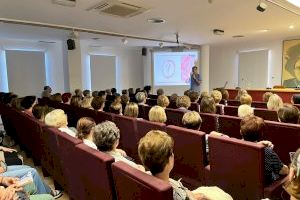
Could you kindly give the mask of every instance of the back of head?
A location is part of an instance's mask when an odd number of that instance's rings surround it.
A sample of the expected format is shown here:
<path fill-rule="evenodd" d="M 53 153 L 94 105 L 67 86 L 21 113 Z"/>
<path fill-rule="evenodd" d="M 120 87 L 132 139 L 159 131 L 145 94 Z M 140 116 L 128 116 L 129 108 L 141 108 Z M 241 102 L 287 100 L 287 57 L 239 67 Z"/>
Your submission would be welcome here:
<path fill-rule="evenodd" d="M 179 108 L 183 107 L 187 109 L 191 106 L 191 101 L 189 97 L 184 95 L 185 96 L 182 96 L 178 97 L 176 102 L 176 106 Z"/>
<path fill-rule="evenodd" d="M 300 115 L 299 110 L 298 108 L 290 104 L 284 104 L 283 107 L 278 110 L 278 117 L 281 122 L 289 123 L 298 124 L 299 116 Z"/>
<path fill-rule="evenodd" d="M 271 95 L 273 95 L 273 93 L 271 92 L 265 92 L 263 95 L 263 102 L 267 103 Z"/>
<path fill-rule="evenodd" d="M 276 94 L 272 94 L 274 95 L 271 95 L 267 104 L 267 108 L 270 110 L 273 110 L 278 111 L 282 106 L 283 108 L 283 102 L 281 98 L 281 97 Z"/>
<path fill-rule="evenodd" d="M 222 99 L 222 93 L 221 92 L 217 90 L 214 90 L 211 92 L 211 96 L 214 100 L 217 105 Z"/>
<path fill-rule="evenodd" d="M 201 126 L 202 122 L 202 118 L 200 116 L 198 112 L 192 111 L 190 112 L 185 113 L 182 119 L 182 124 L 183 124 L 185 128 L 196 130 L 199 130 Z"/>
<path fill-rule="evenodd" d="M 79 96 L 82 97 L 83 93 L 82 95 L 82 90 L 80 89 L 75 89 L 74 94 L 75 92 L 75 96 Z"/>
<path fill-rule="evenodd" d="M 64 111 L 60 109 L 56 109 L 46 114 L 45 119 L 45 123 L 46 125 L 58 128 L 62 127 L 67 126 L 68 122 L 67 120 L 67 116 L 64 112 Z"/>
<path fill-rule="evenodd" d="M 163 107 L 164 108 L 168 107 L 170 103 L 168 97 L 164 95 L 160 95 L 159 97 L 158 95 L 157 104 L 157 105 Z"/>
<path fill-rule="evenodd" d="M 172 156 L 173 152 L 174 141 L 173 140 L 167 133 L 157 130 L 153 130 L 149 132 L 144 136 L 144 137 L 140 139 L 138 147 L 138 153 L 141 161 L 147 170 L 148 169 L 153 174 L 151 175 L 155 175 L 162 172 L 165 168 L 165 167 L 169 162 L 169 158 Z"/>
<path fill-rule="evenodd" d="M 119 93 L 115 93 L 113 96 L 115 104 L 116 103 L 121 103 L 121 95 Z"/>
<path fill-rule="evenodd" d="M 51 90 L 51 87 L 49 86 L 44 86 L 44 88 L 42 89 L 47 90 Z"/>
<path fill-rule="evenodd" d="M 252 102 L 252 97 L 248 94 L 242 94 L 244 95 L 240 96 L 240 103 L 241 105 L 245 104 L 251 106 Z"/>
<path fill-rule="evenodd" d="M 261 118 L 253 115 L 242 118 L 240 125 L 240 131 L 242 136 L 244 140 L 252 142 L 255 142 L 260 141 L 263 135 L 263 130 L 265 126 L 264 120 L 262 118 Z"/>
<path fill-rule="evenodd" d="M 175 102 L 176 104 L 178 96 L 175 92 L 174 95 L 173 93 L 170 97 L 170 102 Z"/>
<path fill-rule="evenodd" d="M 198 102 L 198 101 L 200 97 L 200 96 L 199 92 L 193 91 L 192 90 L 189 94 L 189 99 L 190 97 L 191 102 Z"/>
<path fill-rule="evenodd" d="M 99 150 L 104 152 L 108 151 L 112 151 L 114 146 L 119 139 L 120 137 L 120 131 L 118 127 L 113 122 L 109 121 L 106 121 L 99 124 L 94 127 L 94 133 L 93 138 L 96 145 Z"/>
<path fill-rule="evenodd" d="M 152 89 L 150 85 L 148 85 L 144 87 L 144 89 L 147 93 L 148 95 L 151 90 Z"/>
<path fill-rule="evenodd" d="M 83 98 L 81 105 L 81 107 L 86 108 L 92 108 L 91 103 L 93 99 L 93 97 L 89 96 L 87 96 Z"/>
<path fill-rule="evenodd" d="M 91 95 L 91 91 L 89 90 L 84 90 L 83 92 L 83 96 L 86 97 L 90 97 Z"/>
<path fill-rule="evenodd" d="M 165 109 L 161 108 L 163 107 L 158 106 L 154 106 L 150 109 L 149 114 L 149 121 L 154 122 L 164 123 L 167 121 L 166 112 L 165 114 Z"/>
<path fill-rule="evenodd" d="M 64 93 L 62 96 L 62 102 L 65 103 L 69 102 L 69 101 L 71 97 L 71 93 Z"/>
<path fill-rule="evenodd" d="M 238 93 L 235 99 L 238 100 L 240 100 L 240 97 L 245 94 L 248 94 L 246 90 L 242 89 L 240 89 L 239 88 Z"/>
<path fill-rule="evenodd" d="M 133 88 L 129 88 L 128 91 L 129 96 L 130 95 L 134 95 L 134 89 Z"/>
<path fill-rule="evenodd" d="M 160 89 L 157 89 L 157 95 L 159 96 L 160 95 L 164 95 L 164 90 L 162 88 L 158 88 Z"/>
<path fill-rule="evenodd" d="M 229 99 L 229 94 L 228 90 L 224 89 L 221 90 L 222 95 L 222 99 L 227 100 Z"/>
<path fill-rule="evenodd" d="M 39 120 L 44 121 L 45 115 L 47 114 L 48 110 L 48 106 L 46 105 L 37 104 L 35 105 L 34 106 L 32 112 L 35 118 Z"/>
<path fill-rule="evenodd" d="M 82 96 L 72 96 L 71 99 L 70 105 L 77 107 L 81 107 L 82 100 Z"/>
<path fill-rule="evenodd" d="M 216 113 L 216 107 L 214 99 L 211 97 L 203 97 L 200 104 L 200 112 L 205 113 Z"/>
<path fill-rule="evenodd" d="M 53 94 L 50 98 L 50 100 L 61 103 L 62 101 L 62 95 L 60 93 L 57 93 Z"/>
<path fill-rule="evenodd" d="M 102 97 L 106 97 L 106 92 L 102 90 L 101 92 L 100 90 L 97 96 Z"/>
<path fill-rule="evenodd" d="M 201 99 L 204 97 L 209 97 L 209 93 L 207 91 L 203 91 L 202 93 L 201 91 L 200 98 Z"/>
<path fill-rule="evenodd" d="M 300 94 L 294 94 L 292 98 L 294 104 L 300 104 Z"/>
<path fill-rule="evenodd" d="M 111 89 L 106 89 L 105 91 L 107 95 L 112 95 Z"/>
<path fill-rule="evenodd" d="M 137 118 L 139 114 L 139 108 L 137 104 L 132 102 L 131 102 L 127 104 L 125 108 L 124 115 L 130 117 Z"/>
<path fill-rule="evenodd" d="M 112 95 L 113 95 L 117 92 L 116 88 L 112 88 L 111 91 Z"/>
<path fill-rule="evenodd" d="M 26 96 L 22 99 L 21 104 L 21 106 L 25 109 L 31 109 L 29 108 L 33 107 L 34 104 L 36 100 L 36 97 L 34 96 Z"/>
<path fill-rule="evenodd" d="M 187 90 L 185 91 L 184 92 L 185 97 L 186 96 L 190 96 L 190 94 L 192 90 Z"/>
<path fill-rule="evenodd" d="M 247 116 L 255 114 L 254 113 L 254 112 L 253 108 L 246 104 L 242 104 L 244 105 L 240 105 L 238 108 L 238 117 L 241 117 L 242 118 Z"/>
<path fill-rule="evenodd" d="M 104 107 L 105 99 L 103 97 L 97 96 L 99 97 L 94 97 L 91 103 L 91 105 L 94 110 L 98 110 Z"/>
<path fill-rule="evenodd" d="M 146 96 L 144 92 L 138 92 L 135 97 L 138 103 L 144 103 L 146 99 Z"/>
<path fill-rule="evenodd" d="M 122 112 L 122 104 L 118 102 L 114 102 L 110 105 L 110 109 L 109 107 L 111 113 L 117 114 L 121 114 Z"/>
<path fill-rule="evenodd" d="M 100 91 L 93 91 L 92 93 L 92 97 L 94 97 L 98 96 L 99 92 Z M 104 93 L 105 93 L 105 92 L 104 91 Z"/>
<path fill-rule="evenodd" d="M 122 90 L 122 95 L 127 95 L 128 93 L 129 92 L 125 89 Z"/>
<path fill-rule="evenodd" d="M 83 117 L 79 119 L 77 123 L 76 130 L 77 128 L 77 137 L 80 139 L 86 139 L 91 132 L 94 128 L 96 125 L 95 121 L 91 118 L 87 117 Z"/>
<path fill-rule="evenodd" d="M 123 94 L 121 97 L 121 103 L 124 104 L 128 104 L 128 103 L 130 100 L 129 96 L 127 94 Z"/>

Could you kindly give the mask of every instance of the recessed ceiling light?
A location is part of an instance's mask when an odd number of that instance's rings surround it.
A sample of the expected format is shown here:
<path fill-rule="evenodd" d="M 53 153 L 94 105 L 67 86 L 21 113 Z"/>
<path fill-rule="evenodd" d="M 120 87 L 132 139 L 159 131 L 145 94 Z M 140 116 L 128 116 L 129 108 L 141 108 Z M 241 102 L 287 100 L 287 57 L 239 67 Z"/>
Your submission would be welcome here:
<path fill-rule="evenodd" d="M 259 30 L 256 32 L 262 33 L 269 32 L 271 30 L 265 29 L 261 29 L 263 30 Z"/>
<path fill-rule="evenodd" d="M 150 24 L 151 23 L 157 24 L 164 23 L 167 21 L 161 18 L 152 18 L 147 20 Z"/>
<path fill-rule="evenodd" d="M 231 37 L 235 38 L 242 38 L 246 36 L 243 35 L 235 35 Z"/>
<path fill-rule="evenodd" d="M 290 25 L 289 28 L 290 29 L 294 29 L 296 27 L 294 25 Z"/>
<path fill-rule="evenodd" d="M 287 0 L 288 2 L 298 7 L 300 7 L 300 1 L 298 0 Z"/>

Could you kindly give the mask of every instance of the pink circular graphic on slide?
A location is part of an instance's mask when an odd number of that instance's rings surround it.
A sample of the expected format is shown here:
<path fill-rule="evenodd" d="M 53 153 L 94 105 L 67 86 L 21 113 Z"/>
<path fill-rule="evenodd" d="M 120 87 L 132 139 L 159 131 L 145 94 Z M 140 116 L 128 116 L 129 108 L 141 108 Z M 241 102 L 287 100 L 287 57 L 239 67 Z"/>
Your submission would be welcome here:
<path fill-rule="evenodd" d="M 175 65 L 174 61 L 170 60 L 169 60 L 165 61 L 165 62 L 162 67 L 162 73 L 164 78 L 169 79 L 175 74 Z"/>
<path fill-rule="evenodd" d="M 190 78 L 191 68 L 193 65 L 195 61 L 195 58 L 189 55 L 186 55 L 181 57 L 181 80 L 185 82 L 186 83 L 188 83 Z"/>

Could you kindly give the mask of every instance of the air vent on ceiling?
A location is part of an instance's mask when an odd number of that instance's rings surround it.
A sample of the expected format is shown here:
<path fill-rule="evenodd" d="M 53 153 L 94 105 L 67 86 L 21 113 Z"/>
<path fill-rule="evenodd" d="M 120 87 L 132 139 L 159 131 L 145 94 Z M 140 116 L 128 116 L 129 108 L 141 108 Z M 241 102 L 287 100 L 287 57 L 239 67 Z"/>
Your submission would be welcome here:
<path fill-rule="evenodd" d="M 101 14 L 106 14 L 110 15 L 115 16 L 126 18 L 132 17 L 142 13 L 150 9 L 145 7 L 146 6 L 135 5 L 131 3 L 128 3 L 124 1 L 114 0 L 105 0 L 88 9 L 86 10 L 89 11 L 95 11 L 100 13 Z"/>
<path fill-rule="evenodd" d="M 76 5 L 76 1 L 78 0 L 53 0 L 51 1 L 55 4 L 58 4 L 64 6 L 75 7 Z"/>

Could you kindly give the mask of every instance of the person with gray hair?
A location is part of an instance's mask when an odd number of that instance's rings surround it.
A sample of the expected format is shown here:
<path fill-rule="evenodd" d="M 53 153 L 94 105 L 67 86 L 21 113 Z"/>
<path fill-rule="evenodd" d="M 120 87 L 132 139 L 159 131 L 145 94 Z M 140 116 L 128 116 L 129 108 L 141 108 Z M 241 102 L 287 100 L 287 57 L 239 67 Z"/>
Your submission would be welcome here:
<path fill-rule="evenodd" d="M 147 101 L 146 96 L 147 95 L 143 92 L 138 92 L 135 96 L 136 99 L 138 103 L 138 105 L 146 105 L 146 99 Z"/>
<path fill-rule="evenodd" d="M 114 157 L 115 161 L 122 161 L 133 167 L 142 171 L 146 171 L 144 167 L 133 162 L 131 158 L 127 156 L 125 151 L 122 150 L 117 148 L 119 144 L 120 135 L 120 131 L 116 124 L 110 121 L 106 121 L 99 124 L 94 127 L 94 142 L 96 145 L 99 151 L 101 151 L 113 157 Z"/>

